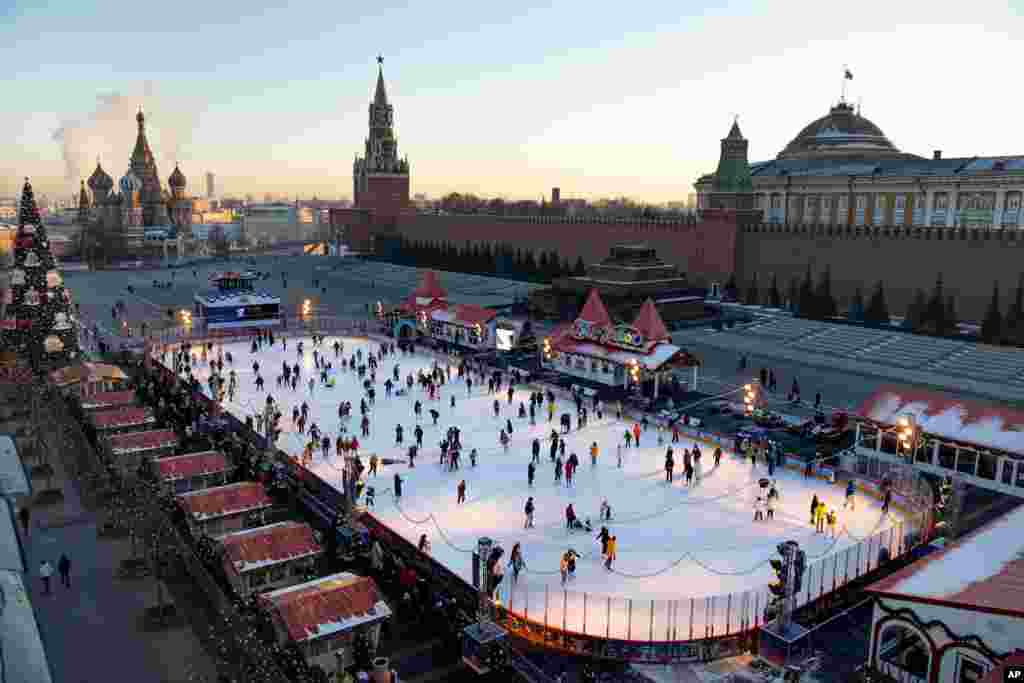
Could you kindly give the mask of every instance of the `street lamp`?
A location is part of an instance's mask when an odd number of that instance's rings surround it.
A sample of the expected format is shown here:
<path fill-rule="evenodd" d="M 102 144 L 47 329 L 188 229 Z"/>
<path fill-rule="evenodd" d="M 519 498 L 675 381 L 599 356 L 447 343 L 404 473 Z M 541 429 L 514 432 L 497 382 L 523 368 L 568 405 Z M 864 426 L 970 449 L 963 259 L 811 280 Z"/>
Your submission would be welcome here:
<path fill-rule="evenodd" d="M 550 337 L 545 337 L 543 341 L 542 349 L 543 355 L 544 360 L 549 361 L 552 359 L 552 346 Z"/>
<path fill-rule="evenodd" d="M 757 385 L 753 384 L 747 384 L 743 386 L 745 410 L 747 414 L 751 414 L 754 410 L 757 399 Z"/>
<path fill-rule="evenodd" d="M 912 455 L 915 449 L 916 431 L 917 433 L 915 422 L 913 416 L 908 415 L 899 417 L 897 424 L 897 432 L 898 444 L 904 452 Z"/>

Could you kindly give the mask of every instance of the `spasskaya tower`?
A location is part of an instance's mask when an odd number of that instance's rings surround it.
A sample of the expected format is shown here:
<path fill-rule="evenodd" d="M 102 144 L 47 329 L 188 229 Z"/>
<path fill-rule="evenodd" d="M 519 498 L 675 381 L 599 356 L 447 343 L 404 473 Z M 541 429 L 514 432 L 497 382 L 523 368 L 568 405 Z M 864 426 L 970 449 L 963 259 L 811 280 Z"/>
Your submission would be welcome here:
<path fill-rule="evenodd" d="M 399 159 L 397 141 L 394 132 L 394 108 L 388 101 L 382 70 L 383 57 L 378 57 L 378 76 L 373 100 L 369 106 L 369 134 L 365 142 L 364 157 L 356 156 L 353 169 L 354 203 L 356 208 L 370 210 L 375 218 L 374 223 L 389 222 L 388 218 L 396 218 L 409 209 L 409 165 L 407 159 Z"/>

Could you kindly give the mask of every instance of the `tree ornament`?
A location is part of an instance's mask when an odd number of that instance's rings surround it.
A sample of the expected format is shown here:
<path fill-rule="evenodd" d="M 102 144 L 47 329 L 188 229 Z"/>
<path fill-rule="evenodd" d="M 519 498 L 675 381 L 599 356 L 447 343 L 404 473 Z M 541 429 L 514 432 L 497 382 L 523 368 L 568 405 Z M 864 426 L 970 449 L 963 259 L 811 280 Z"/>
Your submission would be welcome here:
<path fill-rule="evenodd" d="M 61 276 L 57 269 L 35 200 L 31 185 L 26 178 L 20 201 L 18 230 L 14 256 L 16 266 L 12 271 L 9 291 L 3 294 L 6 310 L 3 326 L 2 348 L 18 352 L 32 361 L 37 370 L 47 369 L 78 356 L 76 323 L 70 308 L 71 302 Z M 37 365 L 45 360 L 46 369 Z"/>

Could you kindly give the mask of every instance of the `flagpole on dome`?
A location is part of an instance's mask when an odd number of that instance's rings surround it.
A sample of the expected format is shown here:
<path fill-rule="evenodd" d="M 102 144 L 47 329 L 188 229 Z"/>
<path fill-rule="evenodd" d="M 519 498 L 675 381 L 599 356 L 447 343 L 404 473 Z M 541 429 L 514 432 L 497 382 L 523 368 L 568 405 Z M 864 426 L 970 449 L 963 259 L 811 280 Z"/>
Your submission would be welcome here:
<path fill-rule="evenodd" d="M 848 66 L 849 65 L 844 65 L 843 70 L 844 71 L 843 76 L 841 98 L 841 102 L 845 104 L 846 103 L 847 85 L 848 81 L 853 80 L 853 75 Z"/>

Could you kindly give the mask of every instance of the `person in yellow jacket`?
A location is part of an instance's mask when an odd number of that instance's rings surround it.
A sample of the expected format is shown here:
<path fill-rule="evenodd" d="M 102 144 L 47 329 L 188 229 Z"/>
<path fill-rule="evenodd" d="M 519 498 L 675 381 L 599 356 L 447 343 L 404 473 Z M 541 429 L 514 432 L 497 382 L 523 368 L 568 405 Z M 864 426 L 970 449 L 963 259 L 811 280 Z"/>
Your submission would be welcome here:
<path fill-rule="evenodd" d="M 599 449 L 596 441 L 591 444 L 590 451 L 592 466 L 596 466 Z"/>
<path fill-rule="evenodd" d="M 823 502 L 819 502 L 815 517 L 816 523 L 816 531 L 820 533 L 824 533 L 825 529 L 826 510 L 827 510 L 826 506 Z"/>
<path fill-rule="evenodd" d="M 552 422 L 554 416 L 555 410 L 555 406 L 554 402 L 549 402 L 547 406 L 548 422 Z"/>
<path fill-rule="evenodd" d="M 608 539 L 605 557 L 605 565 L 606 569 L 611 570 L 612 568 L 612 564 L 616 557 L 617 541 L 617 537 L 613 535 Z"/>
<path fill-rule="evenodd" d="M 834 508 L 828 512 L 826 517 L 830 536 L 834 539 L 836 538 L 837 518 L 837 514 Z"/>

